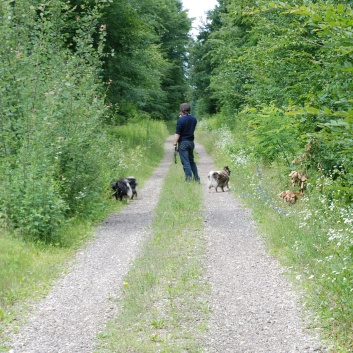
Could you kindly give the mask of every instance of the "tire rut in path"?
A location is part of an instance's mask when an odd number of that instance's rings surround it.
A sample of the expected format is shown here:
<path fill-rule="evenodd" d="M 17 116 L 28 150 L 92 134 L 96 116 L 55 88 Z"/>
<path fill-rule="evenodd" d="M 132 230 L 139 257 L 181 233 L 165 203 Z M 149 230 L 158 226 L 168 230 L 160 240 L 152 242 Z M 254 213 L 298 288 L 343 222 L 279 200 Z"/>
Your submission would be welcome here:
<path fill-rule="evenodd" d="M 285 278 L 284 271 L 275 259 L 267 254 L 262 240 L 257 236 L 255 226 L 250 217 L 251 213 L 240 204 L 233 196 L 231 192 L 220 192 L 216 193 L 213 187 L 209 193 L 207 186 L 207 175 L 210 170 L 215 170 L 214 165 L 202 146 L 196 144 L 196 150 L 198 154 L 198 167 L 205 193 L 205 237 L 208 244 L 206 258 L 207 276 L 212 288 L 210 302 L 212 311 L 206 345 L 203 352 L 220 353 L 293 353 L 325 352 L 315 332 L 305 330 L 299 303 L 299 297 Z M 237 177 L 237 170 L 232 170 L 230 182 Z"/>
<path fill-rule="evenodd" d="M 111 215 L 96 231 L 94 239 L 77 253 L 74 265 L 63 278 L 58 279 L 47 297 L 33 308 L 27 324 L 20 329 L 19 333 L 13 335 L 10 353 L 91 353 L 98 333 L 103 329 L 106 322 L 117 310 L 116 306 L 112 300 L 121 294 L 123 276 L 128 272 L 130 264 L 137 255 L 142 241 L 147 235 L 154 215 L 153 210 L 158 202 L 164 178 L 168 171 L 173 160 L 172 141 L 173 137 L 169 136 L 165 144 L 165 156 L 151 177 L 139 191 L 138 199 L 134 200 L 119 213 Z"/>

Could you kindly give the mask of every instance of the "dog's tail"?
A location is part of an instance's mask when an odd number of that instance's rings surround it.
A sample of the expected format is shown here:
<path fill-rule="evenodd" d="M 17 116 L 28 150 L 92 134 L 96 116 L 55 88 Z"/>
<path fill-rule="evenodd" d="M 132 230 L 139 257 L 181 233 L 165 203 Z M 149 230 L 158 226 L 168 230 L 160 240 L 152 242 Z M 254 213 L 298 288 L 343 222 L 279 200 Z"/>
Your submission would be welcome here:
<path fill-rule="evenodd" d="M 133 196 L 133 192 L 131 187 L 129 183 L 130 182 L 126 182 L 126 184 L 127 192 L 126 192 L 128 197 L 131 199 Z"/>
<path fill-rule="evenodd" d="M 208 179 L 211 180 L 211 178 L 216 178 L 216 176 L 217 172 L 213 171 L 210 171 L 208 174 Z"/>

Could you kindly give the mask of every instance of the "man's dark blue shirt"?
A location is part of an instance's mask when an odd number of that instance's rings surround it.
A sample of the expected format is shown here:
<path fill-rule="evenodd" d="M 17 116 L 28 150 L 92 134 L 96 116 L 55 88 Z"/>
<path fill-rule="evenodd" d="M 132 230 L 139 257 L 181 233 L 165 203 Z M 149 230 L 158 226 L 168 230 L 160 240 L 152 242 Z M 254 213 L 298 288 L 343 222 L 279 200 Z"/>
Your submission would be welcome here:
<path fill-rule="evenodd" d="M 179 117 L 176 128 L 176 134 L 180 135 L 180 137 L 178 143 L 182 142 L 183 141 L 193 141 L 194 139 L 194 133 L 196 126 L 197 122 L 196 118 L 192 115 L 184 115 L 180 117 Z"/>

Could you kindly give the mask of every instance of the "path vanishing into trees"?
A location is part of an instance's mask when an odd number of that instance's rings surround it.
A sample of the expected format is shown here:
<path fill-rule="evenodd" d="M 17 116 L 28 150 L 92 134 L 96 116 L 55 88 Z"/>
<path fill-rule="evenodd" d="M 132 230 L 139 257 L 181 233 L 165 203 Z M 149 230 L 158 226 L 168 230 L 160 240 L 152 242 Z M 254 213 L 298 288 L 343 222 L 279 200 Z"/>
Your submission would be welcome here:
<path fill-rule="evenodd" d="M 299 295 L 285 278 L 284 269 L 268 254 L 252 220 L 250 210 L 244 208 L 231 192 L 208 193 L 206 180 L 209 170 L 215 169 L 213 162 L 202 146 L 197 143 L 199 173 L 202 179 L 205 203 L 204 224 L 204 235 L 207 242 L 207 253 L 205 257 L 207 271 L 205 275 L 212 288 L 209 300 L 212 311 L 207 338 L 202 352 L 237 353 L 287 353 L 326 352 L 315 332 L 306 330 L 299 301 Z M 54 285 L 48 296 L 32 308 L 26 324 L 11 336 L 10 353 L 93 353 L 96 336 L 102 331 L 107 320 L 118 312 L 114 299 L 120 300 L 123 279 L 137 255 L 150 231 L 150 227 L 163 185 L 164 177 L 173 163 L 172 136 L 165 142 L 165 157 L 141 190 L 138 198 L 125 207 L 123 211 L 112 215 L 97 229 L 94 239 L 78 252 L 73 265 Z M 231 178 L 236 176 L 236 171 L 232 172 Z"/>

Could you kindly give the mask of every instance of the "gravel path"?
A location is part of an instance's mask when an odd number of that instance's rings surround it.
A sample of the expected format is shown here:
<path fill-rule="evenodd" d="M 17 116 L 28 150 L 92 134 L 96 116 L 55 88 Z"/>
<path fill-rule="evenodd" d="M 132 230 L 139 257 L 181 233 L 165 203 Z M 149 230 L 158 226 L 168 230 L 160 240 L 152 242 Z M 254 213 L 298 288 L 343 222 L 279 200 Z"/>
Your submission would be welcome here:
<path fill-rule="evenodd" d="M 216 168 L 202 146 L 197 145 L 196 149 L 199 156 L 198 166 L 205 193 L 205 233 L 208 244 L 207 258 L 207 275 L 212 287 L 210 302 L 212 310 L 209 333 L 204 352 L 235 353 L 291 353 L 324 352 L 317 338 L 304 330 L 297 296 L 283 276 L 283 271 L 276 261 L 266 254 L 263 243 L 256 233 L 256 229 L 250 218 L 250 212 L 242 207 L 230 192 L 215 193 L 214 188 L 209 194 L 206 183 L 208 171 Z M 154 215 L 153 210 L 158 201 L 164 178 L 171 164 L 172 158 L 172 137 L 169 137 L 165 144 L 166 152 L 165 157 L 150 179 L 140 191 L 138 199 L 133 201 L 120 213 L 112 215 L 97 231 L 93 240 L 77 254 L 75 264 L 66 276 L 59 279 L 48 296 L 34 308 L 26 326 L 13 336 L 10 353 L 92 353 L 95 339 L 109 317 L 115 314 L 116 307 L 111 300 L 120 296 L 123 277 L 127 272 L 132 261 L 137 255 L 144 239 L 147 235 Z M 232 176 L 237 175 L 234 170 Z"/>

